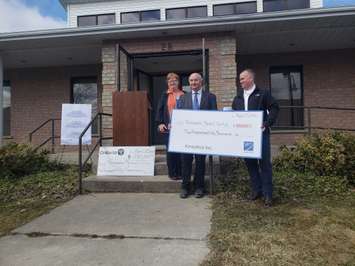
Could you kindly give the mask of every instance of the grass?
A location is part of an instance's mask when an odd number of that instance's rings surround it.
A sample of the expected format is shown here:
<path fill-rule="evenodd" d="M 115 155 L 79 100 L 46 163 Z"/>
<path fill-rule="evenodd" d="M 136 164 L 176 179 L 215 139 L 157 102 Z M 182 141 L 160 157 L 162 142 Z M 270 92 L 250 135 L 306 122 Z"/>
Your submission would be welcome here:
<path fill-rule="evenodd" d="M 68 167 L 64 170 L 48 172 L 44 172 L 23 177 L 19 179 L 15 180 L 0 179 L 0 236 L 6 235 L 12 230 L 28 222 L 41 215 L 58 206 L 64 202 L 74 197 L 77 193 L 77 173 L 75 167 Z"/>
<path fill-rule="evenodd" d="M 209 237 L 210 254 L 201 265 L 206 266 L 243 265 L 355 265 L 355 189 L 351 190 L 343 177 L 318 177 L 308 174 L 291 172 L 287 173 L 274 172 L 275 205 L 271 208 L 265 208 L 262 201 L 251 202 L 246 199 L 249 192 L 249 181 L 245 177 L 247 173 L 244 165 L 241 160 L 225 162 L 224 169 L 228 169 L 219 180 L 220 193 L 214 197 L 212 207 L 213 211 L 211 231 Z"/>
<path fill-rule="evenodd" d="M 264 208 L 261 202 L 249 202 L 232 193 L 221 193 L 214 199 L 213 208 L 212 229 L 210 235 L 210 243 L 211 253 L 202 265 L 328 265 L 355 265 L 355 193 L 350 193 L 341 197 L 331 198 L 324 197 L 312 198 L 300 201 L 293 201 L 277 204 L 269 209 Z"/>

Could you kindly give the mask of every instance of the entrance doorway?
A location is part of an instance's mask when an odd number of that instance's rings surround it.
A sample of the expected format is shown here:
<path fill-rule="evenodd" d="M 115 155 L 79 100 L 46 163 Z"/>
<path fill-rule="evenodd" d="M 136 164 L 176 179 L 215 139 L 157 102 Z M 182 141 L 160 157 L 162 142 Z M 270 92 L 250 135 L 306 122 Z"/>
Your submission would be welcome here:
<path fill-rule="evenodd" d="M 180 77 L 182 88 L 185 92 L 189 92 L 188 77 L 191 73 L 196 72 L 203 74 L 205 71 L 205 89 L 208 89 L 208 69 L 207 71 L 208 49 L 203 54 L 203 49 L 186 51 L 139 54 L 129 54 L 123 47 L 119 46 L 118 61 L 118 87 L 120 91 L 128 90 L 141 91 L 146 91 L 151 105 L 151 110 L 149 120 L 149 141 L 150 145 L 160 145 L 164 144 L 163 136 L 158 133 L 155 119 L 158 103 L 162 95 L 167 90 L 166 75 L 171 72 L 177 73 Z"/>
<path fill-rule="evenodd" d="M 190 88 L 188 84 L 188 76 L 194 72 L 198 72 L 202 74 L 203 70 L 203 65 L 202 50 L 193 51 L 174 53 L 144 54 L 140 54 L 133 55 L 134 73 L 134 86 L 136 90 L 143 90 L 147 91 L 150 99 L 152 110 L 151 108 L 150 123 L 150 139 L 151 145 L 161 145 L 165 143 L 163 137 L 157 130 L 157 126 L 155 122 L 155 118 L 159 101 L 163 93 L 167 90 L 166 75 L 171 72 L 175 72 L 179 75 L 182 88 L 185 92 L 189 92 Z"/>

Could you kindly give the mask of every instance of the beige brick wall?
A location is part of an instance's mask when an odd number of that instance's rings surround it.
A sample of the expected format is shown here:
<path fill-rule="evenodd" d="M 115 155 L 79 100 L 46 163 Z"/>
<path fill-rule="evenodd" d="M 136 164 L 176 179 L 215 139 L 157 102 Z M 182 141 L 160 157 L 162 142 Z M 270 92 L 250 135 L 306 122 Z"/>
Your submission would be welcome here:
<path fill-rule="evenodd" d="M 88 66 L 62 67 L 34 68 L 29 68 L 9 70 L 5 74 L 5 78 L 11 81 L 11 135 L 14 141 L 21 142 L 27 142 L 29 133 L 43 122 L 51 118 L 60 118 L 61 114 L 61 107 L 62 103 L 69 103 L 71 92 L 71 78 L 93 76 L 99 76 L 99 67 L 94 65 Z M 50 134 L 50 125 L 40 130 L 34 137 L 34 142 L 37 143 L 47 138 Z M 56 134 L 60 135 L 60 122 L 56 122 Z"/>
<path fill-rule="evenodd" d="M 348 49 L 346 50 L 340 50 L 316 52 L 309 52 L 286 54 L 243 55 L 238 56 L 238 70 L 242 70 L 246 68 L 253 68 L 257 73 L 256 81 L 258 85 L 264 88 L 269 88 L 269 69 L 273 66 L 284 66 L 303 65 L 304 105 L 309 106 L 346 107 L 355 107 L 355 49 Z M 355 111 L 314 110 L 311 113 L 312 126 L 327 127 L 350 128 L 355 128 Z M 277 135 L 272 136 L 273 144 L 284 143 L 292 143 L 299 135 L 296 134 L 284 135 Z M 307 124 L 307 116 L 305 115 L 306 122 Z"/>

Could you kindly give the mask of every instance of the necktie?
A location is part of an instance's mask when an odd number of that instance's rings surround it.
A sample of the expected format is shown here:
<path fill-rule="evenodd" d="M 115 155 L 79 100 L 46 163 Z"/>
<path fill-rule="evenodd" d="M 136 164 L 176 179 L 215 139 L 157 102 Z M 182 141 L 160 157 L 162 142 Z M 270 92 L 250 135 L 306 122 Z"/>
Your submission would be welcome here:
<path fill-rule="evenodd" d="M 193 105 L 193 110 L 199 110 L 199 105 L 197 95 L 199 94 L 196 92 L 194 92 Z"/>

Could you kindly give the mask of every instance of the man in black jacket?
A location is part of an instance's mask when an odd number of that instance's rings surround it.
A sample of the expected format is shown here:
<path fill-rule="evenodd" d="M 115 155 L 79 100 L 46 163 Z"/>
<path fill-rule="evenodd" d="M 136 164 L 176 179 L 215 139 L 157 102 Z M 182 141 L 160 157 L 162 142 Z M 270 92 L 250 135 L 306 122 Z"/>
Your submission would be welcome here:
<path fill-rule="evenodd" d="M 234 110 L 263 110 L 263 123 L 262 128 L 263 132 L 262 141 L 262 159 L 245 159 L 246 165 L 247 166 L 251 181 L 251 188 L 252 190 L 250 198 L 251 200 L 255 200 L 263 196 L 266 207 L 271 207 L 272 203 L 272 193 L 273 189 L 272 180 L 272 168 L 270 154 L 270 128 L 276 120 L 278 115 L 279 109 L 278 103 L 274 100 L 269 91 L 265 90 L 262 90 L 256 86 L 254 82 L 255 76 L 255 72 L 250 69 L 245 69 L 240 75 L 240 83 L 243 90 L 239 92 L 233 101 L 232 108 Z"/>

